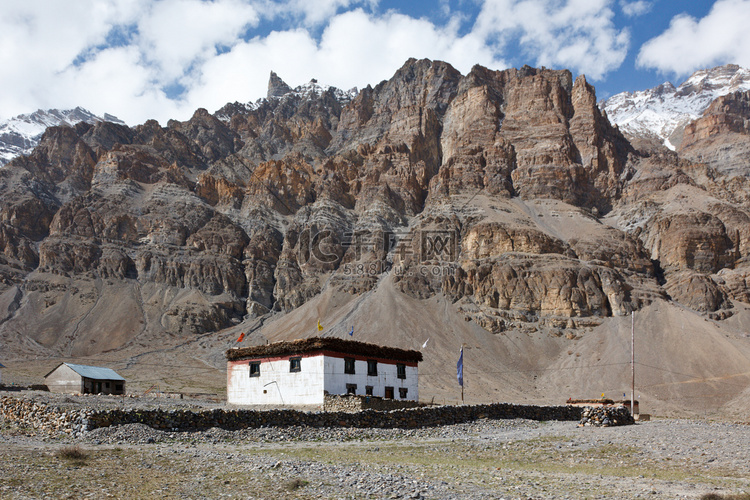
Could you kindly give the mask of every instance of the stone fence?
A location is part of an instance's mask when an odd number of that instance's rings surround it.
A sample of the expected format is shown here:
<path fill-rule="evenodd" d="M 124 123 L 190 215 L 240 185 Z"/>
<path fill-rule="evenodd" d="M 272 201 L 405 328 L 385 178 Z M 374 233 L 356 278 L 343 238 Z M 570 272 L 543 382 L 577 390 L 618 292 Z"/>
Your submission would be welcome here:
<path fill-rule="evenodd" d="M 416 401 L 404 400 L 386 399 L 376 396 L 354 395 L 349 394 L 341 395 L 332 395 L 326 394 L 323 406 L 323 411 L 330 412 L 359 412 L 364 410 L 387 411 L 402 409 L 424 407 L 425 405 Z"/>
<path fill-rule="evenodd" d="M 501 403 L 482 405 L 441 406 L 379 411 L 369 409 L 353 413 L 340 411 L 332 412 L 305 412 L 294 410 L 278 410 L 262 411 L 224 408 L 196 411 L 181 409 L 115 409 L 97 410 L 89 408 L 65 409 L 41 403 L 5 396 L 1 398 L 0 416 L 6 419 L 25 423 L 43 432 L 54 433 L 65 433 L 76 436 L 97 428 L 132 423 L 141 423 L 156 429 L 172 431 L 190 431 L 203 430 L 215 427 L 231 430 L 276 426 L 343 427 L 376 428 L 410 428 L 429 427 L 469 422 L 479 419 L 513 419 L 520 418 L 540 421 L 551 420 L 580 421 L 584 408 L 571 406 L 530 406 Z"/>

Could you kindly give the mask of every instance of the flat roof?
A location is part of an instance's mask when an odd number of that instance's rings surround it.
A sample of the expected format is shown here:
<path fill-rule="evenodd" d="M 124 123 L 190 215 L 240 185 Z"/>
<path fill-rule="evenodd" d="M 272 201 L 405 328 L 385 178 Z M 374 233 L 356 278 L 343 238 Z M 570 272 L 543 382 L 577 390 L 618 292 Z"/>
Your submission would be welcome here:
<path fill-rule="evenodd" d="M 252 358 L 270 357 L 292 355 L 322 351 L 336 352 L 342 354 L 358 355 L 397 361 L 420 362 L 423 358 L 421 352 L 417 351 L 383 346 L 357 341 L 335 338 L 312 337 L 290 341 L 283 341 L 270 344 L 230 349 L 226 351 L 226 360 L 233 361 Z"/>

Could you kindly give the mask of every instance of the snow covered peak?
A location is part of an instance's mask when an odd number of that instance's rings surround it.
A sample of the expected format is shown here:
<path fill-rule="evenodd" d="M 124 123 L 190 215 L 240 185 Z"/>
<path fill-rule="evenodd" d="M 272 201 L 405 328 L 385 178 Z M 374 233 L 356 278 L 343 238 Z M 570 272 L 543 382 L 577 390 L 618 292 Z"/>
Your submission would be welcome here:
<path fill-rule="evenodd" d="M 47 127 L 64 125 L 72 126 L 80 122 L 95 123 L 103 121 L 107 121 L 125 125 L 122 121 L 112 115 L 106 114 L 102 117 L 97 116 L 85 109 L 80 107 L 67 110 L 38 110 L 32 113 L 19 115 L 8 120 L 0 123 L 0 166 L 4 165 L 17 156 L 29 154 L 36 146 Z"/>
<path fill-rule="evenodd" d="M 307 83 L 299 86 L 287 92 L 279 98 L 284 98 L 288 96 L 292 96 L 297 97 L 303 100 L 314 99 L 322 95 L 327 92 L 332 91 L 335 98 L 342 103 L 347 103 L 357 96 L 358 90 L 354 88 L 348 91 L 343 91 L 335 87 L 319 84 L 316 79 L 312 79 Z"/>
<path fill-rule="evenodd" d="M 617 124 L 621 131 L 629 135 L 657 139 L 671 149 L 675 149 L 676 138 L 688 123 L 700 117 L 713 100 L 721 96 L 740 90 L 750 90 L 750 70 L 731 64 L 709 69 L 697 71 L 676 89 L 670 81 L 648 90 L 620 93 L 599 104 L 613 124 Z"/>

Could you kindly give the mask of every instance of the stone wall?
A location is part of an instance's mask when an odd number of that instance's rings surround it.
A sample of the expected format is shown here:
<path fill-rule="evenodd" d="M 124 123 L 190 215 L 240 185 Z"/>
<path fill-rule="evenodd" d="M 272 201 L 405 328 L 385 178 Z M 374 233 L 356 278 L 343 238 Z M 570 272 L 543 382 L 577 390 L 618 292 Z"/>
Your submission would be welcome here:
<path fill-rule="evenodd" d="M 188 431 L 203 430 L 215 427 L 231 430 L 272 426 L 346 427 L 377 428 L 413 428 L 446 425 L 468 422 L 479 419 L 510 419 L 521 418 L 541 421 L 548 420 L 559 420 L 572 421 L 581 419 L 583 408 L 570 406 L 536 406 L 514 405 L 502 403 L 468 406 L 441 406 L 379 411 L 368 409 L 354 413 L 342 411 L 328 412 L 303 412 L 296 410 L 279 410 L 261 411 L 223 408 L 197 411 L 179 409 L 165 410 L 116 409 L 98 410 L 84 408 L 72 410 L 6 396 L 1 398 L 0 415 L 5 419 L 22 422 L 44 432 L 55 433 L 63 432 L 76 436 L 96 428 L 133 423 L 141 423 L 157 429 L 173 431 Z"/>
<path fill-rule="evenodd" d="M 330 412 L 359 412 L 364 410 L 387 411 L 402 409 L 423 407 L 424 405 L 416 401 L 408 400 L 403 400 L 385 399 L 381 397 L 360 395 L 330 395 L 326 394 L 324 400 L 323 411 Z"/>

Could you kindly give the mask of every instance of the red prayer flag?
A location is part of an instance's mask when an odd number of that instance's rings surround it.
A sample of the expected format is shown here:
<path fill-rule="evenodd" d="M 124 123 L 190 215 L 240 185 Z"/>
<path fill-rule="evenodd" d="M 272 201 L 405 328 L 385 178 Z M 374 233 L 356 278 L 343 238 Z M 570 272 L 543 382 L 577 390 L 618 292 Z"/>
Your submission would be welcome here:
<path fill-rule="evenodd" d="M 237 340 L 238 343 L 243 341 L 244 337 L 245 337 L 245 333 L 243 331 L 243 334 L 242 332 Z"/>

